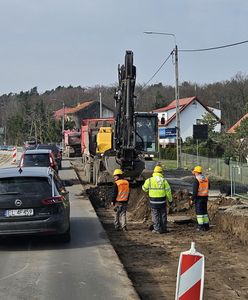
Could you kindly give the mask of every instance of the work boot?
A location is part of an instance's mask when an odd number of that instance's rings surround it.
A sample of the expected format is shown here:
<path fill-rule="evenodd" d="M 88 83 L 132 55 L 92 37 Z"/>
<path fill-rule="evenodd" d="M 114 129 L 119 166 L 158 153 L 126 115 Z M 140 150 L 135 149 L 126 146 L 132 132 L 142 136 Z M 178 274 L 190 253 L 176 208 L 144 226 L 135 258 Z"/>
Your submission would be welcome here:
<path fill-rule="evenodd" d="M 152 231 L 154 229 L 154 225 L 153 224 L 149 226 L 149 230 Z"/>
<path fill-rule="evenodd" d="M 208 231 L 210 229 L 209 224 L 204 224 L 204 231 Z"/>
<path fill-rule="evenodd" d="M 150 232 L 159 234 L 160 232 L 156 230 L 154 230 L 154 229 Z"/>
<path fill-rule="evenodd" d="M 204 228 L 204 226 L 202 225 L 198 225 L 196 230 L 199 231 L 205 231 Z"/>

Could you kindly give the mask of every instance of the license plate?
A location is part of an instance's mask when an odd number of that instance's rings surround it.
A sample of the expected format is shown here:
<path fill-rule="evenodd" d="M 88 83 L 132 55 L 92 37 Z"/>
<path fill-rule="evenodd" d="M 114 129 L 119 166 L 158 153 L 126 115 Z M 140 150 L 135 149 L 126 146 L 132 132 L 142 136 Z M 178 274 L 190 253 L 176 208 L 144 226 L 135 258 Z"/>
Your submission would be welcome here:
<path fill-rule="evenodd" d="M 34 210 L 32 209 L 14 209 L 12 210 L 6 210 L 5 212 L 5 216 L 7 217 L 11 217 L 28 216 L 33 216 L 34 214 Z"/>

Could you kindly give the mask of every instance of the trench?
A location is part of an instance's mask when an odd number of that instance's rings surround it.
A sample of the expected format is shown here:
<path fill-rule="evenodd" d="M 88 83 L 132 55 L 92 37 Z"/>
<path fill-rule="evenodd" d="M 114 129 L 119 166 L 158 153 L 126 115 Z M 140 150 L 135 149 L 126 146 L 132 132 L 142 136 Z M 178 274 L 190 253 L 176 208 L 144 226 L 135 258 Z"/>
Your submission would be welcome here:
<path fill-rule="evenodd" d="M 209 214 L 211 222 L 211 229 L 207 234 L 201 235 L 195 233 L 195 217 L 194 210 L 189 206 L 188 201 L 190 194 L 183 184 L 177 190 L 177 180 L 174 181 L 173 190 L 174 205 L 173 210 L 168 216 L 170 233 L 166 235 L 153 235 L 149 229 L 151 222 L 150 211 L 147 199 L 140 186 L 132 187 L 128 210 L 128 232 L 117 232 L 113 225 L 114 212 L 110 202 L 111 198 L 112 186 L 102 186 L 94 187 L 85 183 L 79 172 L 77 172 L 86 194 L 90 200 L 111 242 L 138 294 L 142 300 L 155 299 L 173 299 L 175 295 L 175 287 L 178 258 L 181 251 L 185 251 L 189 249 L 191 241 L 195 241 L 198 251 L 206 255 L 205 294 L 206 299 L 248 299 L 247 256 L 247 223 L 246 208 L 240 209 L 243 204 L 240 200 L 221 197 L 209 200 Z M 236 257 L 239 257 L 239 263 L 235 264 Z M 213 280 L 217 283 L 213 286 Z"/>

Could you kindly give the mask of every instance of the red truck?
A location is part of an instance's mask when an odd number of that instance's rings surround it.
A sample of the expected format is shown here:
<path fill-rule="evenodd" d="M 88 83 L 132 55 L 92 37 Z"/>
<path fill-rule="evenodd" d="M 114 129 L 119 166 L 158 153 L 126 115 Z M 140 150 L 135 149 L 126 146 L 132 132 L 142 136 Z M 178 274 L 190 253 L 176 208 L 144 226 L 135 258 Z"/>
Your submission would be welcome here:
<path fill-rule="evenodd" d="M 72 157 L 81 156 L 81 132 L 77 130 L 65 130 L 64 133 L 65 155 L 66 154 L 67 157 Z"/>

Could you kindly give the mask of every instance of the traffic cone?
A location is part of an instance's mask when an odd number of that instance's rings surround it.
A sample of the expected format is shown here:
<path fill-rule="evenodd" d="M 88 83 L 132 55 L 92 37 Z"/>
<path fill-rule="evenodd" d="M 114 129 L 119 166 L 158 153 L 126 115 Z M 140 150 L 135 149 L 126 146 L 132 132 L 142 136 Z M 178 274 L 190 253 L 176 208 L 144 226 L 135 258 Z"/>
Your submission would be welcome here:
<path fill-rule="evenodd" d="M 10 163 L 15 164 L 17 163 L 17 148 L 15 147 L 13 148 L 12 157 L 12 162 Z"/>
<path fill-rule="evenodd" d="M 183 252 L 180 255 L 178 269 L 177 278 L 176 293 L 175 300 L 203 300 L 204 276 L 204 270 L 205 262 L 204 255 L 196 251 L 194 242 L 191 243 L 191 248 L 189 251 Z"/>

